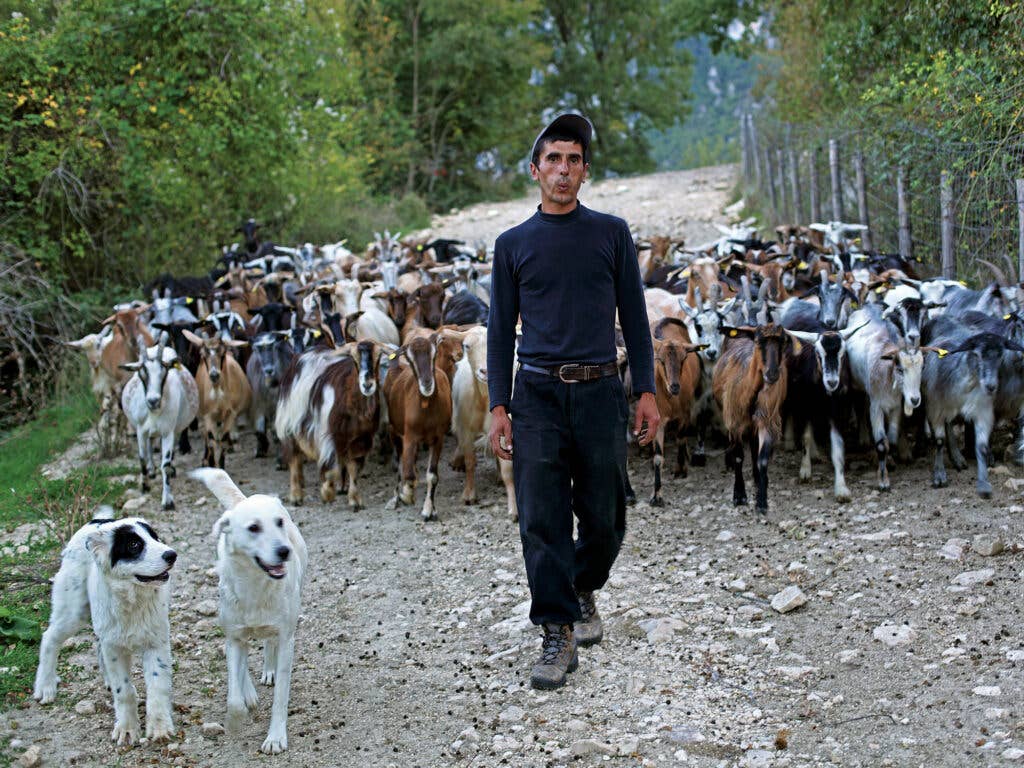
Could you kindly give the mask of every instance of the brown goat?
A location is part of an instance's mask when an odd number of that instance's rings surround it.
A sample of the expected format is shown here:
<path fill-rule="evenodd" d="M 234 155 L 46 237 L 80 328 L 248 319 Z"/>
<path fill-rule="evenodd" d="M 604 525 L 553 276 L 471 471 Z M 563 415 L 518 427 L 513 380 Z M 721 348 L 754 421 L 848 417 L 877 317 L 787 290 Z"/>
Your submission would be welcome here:
<path fill-rule="evenodd" d="M 714 258 L 707 256 L 703 256 L 694 260 L 689 268 L 689 274 L 686 297 L 686 302 L 690 307 L 700 308 L 700 300 L 696 292 L 699 288 L 699 295 L 705 300 L 713 296 L 717 300 L 724 296 L 728 297 L 735 294 L 735 290 L 727 283 L 721 281 L 721 272 L 719 262 Z M 731 261 L 731 256 L 726 258 Z"/>
<path fill-rule="evenodd" d="M 426 337 L 416 337 L 399 349 L 382 386 L 387 405 L 391 436 L 396 453 L 400 456 L 400 474 L 396 494 L 388 504 L 392 509 L 400 503 L 409 505 L 413 504 L 416 480 L 415 465 L 419 445 L 425 444 L 429 451 L 426 494 L 421 513 L 424 520 L 436 519 L 434 499 L 438 477 L 438 467 L 445 436 L 451 424 L 452 406 L 450 379 L 443 369 L 444 357 L 449 354 L 455 359 L 461 356 L 461 340 L 457 343 L 446 341 L 447 330 Z M 439 348 L 446 343 L 451 348 L 439 355 Z"/>
<path fill-rule="evenodd" d="M 781 438 L 782 424 L 781 412 L 788 386 L 786 355 L 800 350 L 799 343 L 780 326 L 770 323 L 755 329 L 747 327 L 727 329 L 724 353 L 715 368 L 712 380 L 713 394 L 721 410 L 730 445 L 726 453 L 726 466 L 735 470 L 733 501 L 736 506 L 748 504 L 742 472 L 744 441 L 748 442 L 751 455 L 753 477 L 757 487 L 756 508 L 759 513 L 767 513 L 768 466 L 773 445 Z"/>
<path fill-rule="evenodd" d="M 203 338 L 186 329 L 182 332 L 188 341 L 200 350 L 200 361 L 195 377 L 199 395 L 199 416 L 202 420 L 205 439 L 204 464 L 210 467 L 225 468 L 225 436 L 231 442 L 236 420 L 240 414 L 248 412 L 252 399 L 252 390 L 244 369 L 229 351 L 245 346 L 248 342 L 233 340 L 224 341 L 220 336 Z"/>
<path fill-rule="evenodd" d="M 653 235 L 636 242 L 636 247 L 642 281 L 646 284 L 650 279 L 657 268 L 662 266 L 670 261 L 670 253 L 684 244 L 684 239 L 658 235 Z"/>
<path fill-rule="evenodd" d="M 436 329 L 440 327 L 442 320 L 442 313 L 445 296 L 444 284 L 438 283 L 427 283 L 414 290 L 407 300 L 406 318 L 401 328 L 401 338 L 404 344 L 410 330 L 418 327 Z"/>
<path fill-rule="evenodd" d="M 769 261 L 760 265 L 749 262 L 743 262 L 744 268 L 759 275 L 763 283 L 768 284 L 767 298 L 776 303 L 781 303 L 790 297 L 783 280 L 784 274 L 796 266 L 797 262 L 793 260 L 788 260 L 784 262 L 776 261 Z"/>
<path fill-rule="evenodd" d="M 321 481 L 320 496 L 325 503 L 333 501 L 346 480 L 349 507 L 356 511 L 364 505 L 356 483 L 366 456 L 371 450 L 379 419 L 380 401 L 377 386 L 380 355 L 378 345 L 370 341 L 360 341 L 336 350 L 321 348 L 310 350 L 294 360 L 283 380 L 274 424 L 290 473 L 290 501 L 294 504 L 303 503 L 303 461 L 307 458 L 318 463 Z"/>
<path fill-rule="evenodd" d="M 654 493 L 650 501 L 650 506 L 662 506 L 664 502 L 661 496 L 662 479 L 661 472 L 664 451 L 666 431 L 671 427 L 677 430 L 678 450 L 674 475 L 685 477 L 687 473 L 687 446 L 683 431 L 690 423 L 692 404 L 701 380 L 701 368 L 699 358 L 689 353 L 703 349 L 704 345 L 690 343 L 686 326 L 682 321 L 674 318 L 665 318 L 651 324 L 654 351 L 655 397 L 661 418 L 653 444 Z"/>

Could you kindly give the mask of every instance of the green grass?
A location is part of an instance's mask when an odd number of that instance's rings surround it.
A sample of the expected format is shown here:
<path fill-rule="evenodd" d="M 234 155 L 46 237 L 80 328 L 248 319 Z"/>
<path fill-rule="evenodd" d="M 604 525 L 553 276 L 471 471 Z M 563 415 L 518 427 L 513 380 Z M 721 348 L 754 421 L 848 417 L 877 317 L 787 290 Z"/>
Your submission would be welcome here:
<path fill-rule="evenodd" d="M 117 506 L 126 487 L 114 479 L 134 471 L 132 466 L 111 466 L 89 462 L 58 481 L 45 479 L 40 471 L 44 465 L 68 448 L 97 418 L 97 406 L 84 377 L 76 377 L 69 387 L 31 421 L 0 436 L 0 530 L 9 531 L 26 522 L 42 521 L 46 527 L 27 542 L 28 551 L 16 552 L 8 545 L 0 550 L 0 670 L 0 710 L 16 706 L 30 694 L 37 660 L 40 630 L 49 617 L 49 580 L 58 566 L 60 548 L 71 534 L 90 519 L 100 503 L 108 503 Z M 5 616 L 20 620 L 21 632 L 16 636 L 3 620 Z"/>

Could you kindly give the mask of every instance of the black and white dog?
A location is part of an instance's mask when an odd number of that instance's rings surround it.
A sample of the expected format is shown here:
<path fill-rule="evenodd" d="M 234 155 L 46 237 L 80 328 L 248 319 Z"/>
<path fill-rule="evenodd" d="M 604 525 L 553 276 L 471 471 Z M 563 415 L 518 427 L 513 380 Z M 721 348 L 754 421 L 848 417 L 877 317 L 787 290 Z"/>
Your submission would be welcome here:
<path fill-rule="evenodd" d="M 132 656 L 141 653 L 146 685 L 146 738 L 163 741 L 173 735 L 171 685 L 172 663 L 169 636 L 169 573 L 177 557 L 175 550 L 160 542 L 153 528 L 139 517 L 115 520 L 109 507 L 74 534 L 63 551 L 60 568 L 53 581 L 50 625 L 43 636 L 34 688 L 34 698 L 44 704 L 54 701 L 57 686 L 56 663 L 61 645 L 91 620 L 96 635 L 100 669 L 114 698 L 115 724 L 110 738 L 120 744 L 138 743 L 140 736 L 136 690 L 130 678 Z"/>
<path fill-rule="evenodd" d="M 225 510 L 214 526 L 213 533 L 217 540 L 217 572 L 219 576 L 219 617 L 226 639 L 228 724 L 237 723 L 257 702 L 257 695 L 248 667 L 249 640 L 263 639 L 264 660 L 261 683 L 275 686 L 269 731 L 260 749 L 266 753 L 278 753 L 287 749 L 286 729 L 296 627 L 299 615 L 301 586 L 307 562 L 307 547 L 298 529 L 278 497 L 259 494 L 246 497 L 224 470 L 205 468 L 191 471 L 190 476 L 204 483 L 214 494 Z"/>

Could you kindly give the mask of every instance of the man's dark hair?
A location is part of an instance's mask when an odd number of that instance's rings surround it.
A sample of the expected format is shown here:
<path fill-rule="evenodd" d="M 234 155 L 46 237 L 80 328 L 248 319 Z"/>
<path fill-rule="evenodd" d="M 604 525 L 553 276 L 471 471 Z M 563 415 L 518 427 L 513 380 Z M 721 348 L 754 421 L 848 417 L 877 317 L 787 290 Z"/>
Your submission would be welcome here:
<path fill-rule="evenodd" d="M 539 165 L 539 158 L 546 147 L 551 143 L 561 141 L 567 141 L 579 144 L 583 149 L 583 142 L 579 136 L 573 135 L 566 133 L 549 133 L 538 141 L 531 161 L 535 166 Z M 585 152 L 583 152 L 585 164 L 590 161 Z"/>

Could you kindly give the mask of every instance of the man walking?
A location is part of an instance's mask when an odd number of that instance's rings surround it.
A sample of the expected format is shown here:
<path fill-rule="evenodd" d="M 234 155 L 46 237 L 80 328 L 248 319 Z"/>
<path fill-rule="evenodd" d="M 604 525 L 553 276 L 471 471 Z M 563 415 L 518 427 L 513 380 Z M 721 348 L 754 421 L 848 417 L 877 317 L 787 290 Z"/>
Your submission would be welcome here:
<path fill-rule="evenodd" d="M 637 259 L 630 231 L 622 219 L 587 209 L 576 198 L 589 168 L 592 126 L 584 116 L 563 113 L 536 137 L 529 171 L 540 187 L 541 202 L 534 216 L 499 236 L 495 246 L 488 327 L 488 383 L 492 424 L 489 437 L 495 455 L 512 460 L 524 558 L 532 599 L 530 619 L 543 627 L 542 654 L 532 669 L 531 685 L 542 689 L 558 688 L 578 665 L 577 646 L 601 642 L 603 629 L 593 596 L 605 583 L 625 535 L 626 429 L 628 406 L 617 374 L 615 336 L 616 310 L 625 340 L 634 391 L 641 393 L 633 426 L 642 446 L 653 440 L 659 418 L 654 398 L 653 353 Z M 522 331 L 515 389 L 511 397 L 516 328 L 519 319 Z M 578 538 L 573 542 L 573 514 L 577 520 Z"/>

